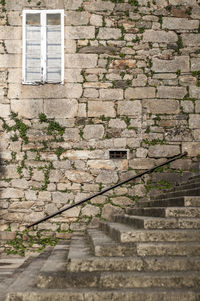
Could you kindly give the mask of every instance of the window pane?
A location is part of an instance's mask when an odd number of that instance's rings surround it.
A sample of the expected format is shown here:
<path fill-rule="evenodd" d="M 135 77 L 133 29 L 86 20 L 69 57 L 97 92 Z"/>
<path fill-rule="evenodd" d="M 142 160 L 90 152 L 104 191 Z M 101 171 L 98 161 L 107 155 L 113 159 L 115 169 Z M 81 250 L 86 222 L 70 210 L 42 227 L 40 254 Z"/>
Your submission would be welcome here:
<path fill-rule="evenodd" d="M 61 15 L 59 14 L 47 14 L 47 25 L 60 25 L 61 23 Z"/>
<path fill-rule="evenodd" d="M 40 14 L 27 14 L 26 17 L 26 24 L 29 25 L 40 26 Z"/>

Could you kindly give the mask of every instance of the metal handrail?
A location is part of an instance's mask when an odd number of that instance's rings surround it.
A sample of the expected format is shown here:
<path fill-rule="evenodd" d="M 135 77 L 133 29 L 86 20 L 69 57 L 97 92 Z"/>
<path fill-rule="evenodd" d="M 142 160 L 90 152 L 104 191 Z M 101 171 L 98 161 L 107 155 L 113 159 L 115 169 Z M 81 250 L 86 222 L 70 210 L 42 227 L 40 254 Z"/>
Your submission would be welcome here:
<path fill-rule="evenodd" d="M 187 152 L 184 152 L 184 153 L 177 155 L 166 161 L 165 162 L 155 166 L 139 174 L 112 186 L 108 188 L 106 188 L 99 192 L 80 201 L 67 207 L 60 210 L 35 222 L 27 226 L 27 228 L 37 225 L 55 216 L 75 207 L 84 203 L 92 199 L 93 198 L 103 194 L 115 188 L 138 178 L 148 173 L 150 173 L 154 171 L 156 169 L 163 166 L 168 164 L 187 155 Z"/>

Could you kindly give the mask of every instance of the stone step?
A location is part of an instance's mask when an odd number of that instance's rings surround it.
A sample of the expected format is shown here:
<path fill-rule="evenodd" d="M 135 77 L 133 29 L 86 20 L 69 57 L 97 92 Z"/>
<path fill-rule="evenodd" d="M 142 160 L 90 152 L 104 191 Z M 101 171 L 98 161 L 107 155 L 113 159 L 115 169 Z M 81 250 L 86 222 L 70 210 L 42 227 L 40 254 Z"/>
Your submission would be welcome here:
<path fill-rule="evenodd" d="M 138 256 L 200 256 L 200 243 L 198 242 L 176 242 L 178 243 L 172 242 L 150 242 L 148 243 L 138 243 L 137 246 L 137 252 Z"/>
<path fill-rule="evenodd" d="M 22 292 L 18 291 L 19 292 L 14 291 L 7 294 L 7 298 L 6 301 L 56 301 L 54 300 L 63 301 L 81 301 L 85 300 L 106 301 L 144 301 L 175 301 L 179 300 L 184 301 L 195 301 L 199 300 L 200 296 L 200 291 L 196 290 L 186 289 L 168 289 L 164 288 L 160 289 L 156 288 L 144 288 L 140 289 L 136 288 L 132 289 L 126 289 L 122 288 L 113 290 L 89 289 L 77 289 L 53 290 L 40 290 L 32 289 L 29 291 Z"/>
<path fill-rule="evenodd" d="M 200 207 L 200 196 L 185 196 L 187 197 L 182 196 L 184 197 L 179 197 L 166 199 L 162 200 L 155 200 L 138 202 L 137 205 L 138 208 L 143 207 L 141 208 L 148 207 L 177 207 L 181 206 L 190 207 Z"/>
<path fill-rule="evenodd" d="M 69 272 L 57 273 L 59 272 L 51 273 L 44 273 L 40 274 L 37 278 L 36 285 L 37 288 L 54 289 L 77 288 L 95 288 L 108 289 L 131 288 L 158 288 L 162 287 L 169 288 L 190 288 L 199 289 L 199 284 L 200 272 L 194 272 L 196 271 L 188 272 L 134 272 L 131 271 L 127 272 L 83 272 L 75 273 Z"/>
<path fill-rule="evenodd" d="M 197 189 L 185 189 L 177 191 L 169 192 L 169 191 L 155 197 L 155 200 L 161 200 L 171 198 L 185 196 L 200 196 L 200 188 L 195 188 Z"/>
<path fill-rule="evenodd" d="M 164 189 L 163 192 L 166 193 L 170 192 L 174 192 L 182 190 L 188 190 L 192 189 L 199 188 L 200 184 L 200 179 L 199 181 L 183 183 L 173 187 L 174 188 L 168 189 Z"/>
<path fill-rule="evenodd" d="M 140 229 L 200 229 L 200 219 L 198 218 L 167 218 L 139 216 L 136 216 L 124 214 L 125 215 L 117 215 L 113 216 L 113 221 L 115 222 L 127 224 L 135 228 Z"/>
<path fill-rule="evenodd" d="M 127 213 L 133 215 L 145 216 L 158 217 L 171 217 L 178 218 L 182 217 L 189 218 L 199 218 L 200 216 L 200 208 L 196 207 L 152 207 L 149 207 L 145 208 L 129 208 L 127 209 Z"/>
<path fill-rule="evenodd" d="M 126 243 L 149 242 L 193 242 L 200 241 L 200 230 L 182 229 L 157 230 L 139 229 L 135 229 L 132 227 L 120 223 L 100 222 L 101 229 L 107 233 L 111 237 L 115 240 L 121 243 Z"/>
<path fill-rule="evenodd" d="M 107 235 L 98 229 L 88 229 L 87 232 L 88 238 L 91 244 L 92 251 L 95 256 L 112 256 L 110 257 L 129 256 L 136 255 L 136 245 L 133 243 L 125 243 L 121 244 L 115 241 Z"/>
<path fill-rule="evenodd" d="M 91 254 L 90 248 L 86 239 L 84 235 L 81 236 L 73 235 L 70 246 L 67 265 L 66 264 L 67 271 L 73 272 L 110 271 L 198 271 L 200 262 L 200 257 L 177 257 L 179 256 L 171 257 L 140 257 L 136 256 L 118 257 L 96 257 Z"/>

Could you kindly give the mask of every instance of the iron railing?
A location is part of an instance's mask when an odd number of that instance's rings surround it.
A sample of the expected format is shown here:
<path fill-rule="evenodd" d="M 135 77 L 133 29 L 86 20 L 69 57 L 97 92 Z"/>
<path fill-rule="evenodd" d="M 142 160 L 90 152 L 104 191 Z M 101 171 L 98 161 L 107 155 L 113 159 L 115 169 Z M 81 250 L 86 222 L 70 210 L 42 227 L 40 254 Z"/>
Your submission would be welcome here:
<path fill-rule="evenodd" d="M 136 179 L 141 177 L 146 174 L 153 172 L 156 169 L 163 166 L 168 164 L 187 155 L 187 152 L 184 152 L 184 153 L 177 155 L 166 161 L 147 170 L 119 183 L 108 188 L 106 188 L 101 191 L 78 202 L 60 210 L 35 222 L 27 226 L 27 228 L 37 225 L 53 217 L 73 208 L 82 204 L 92 199 L 105 193 L 122 185 Z"/>

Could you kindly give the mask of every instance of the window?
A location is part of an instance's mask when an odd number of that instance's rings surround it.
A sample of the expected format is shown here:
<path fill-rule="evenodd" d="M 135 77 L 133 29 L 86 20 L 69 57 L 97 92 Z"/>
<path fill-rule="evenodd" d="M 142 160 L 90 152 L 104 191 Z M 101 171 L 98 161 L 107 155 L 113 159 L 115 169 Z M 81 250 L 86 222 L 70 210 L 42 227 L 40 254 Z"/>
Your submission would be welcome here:
<path fill-rule="evenodd" d="M 64 77 L 64 10 L 24 10 L 23 13 L 23 84 L 33 84 L 56 83 L 63 83 Z"/>

